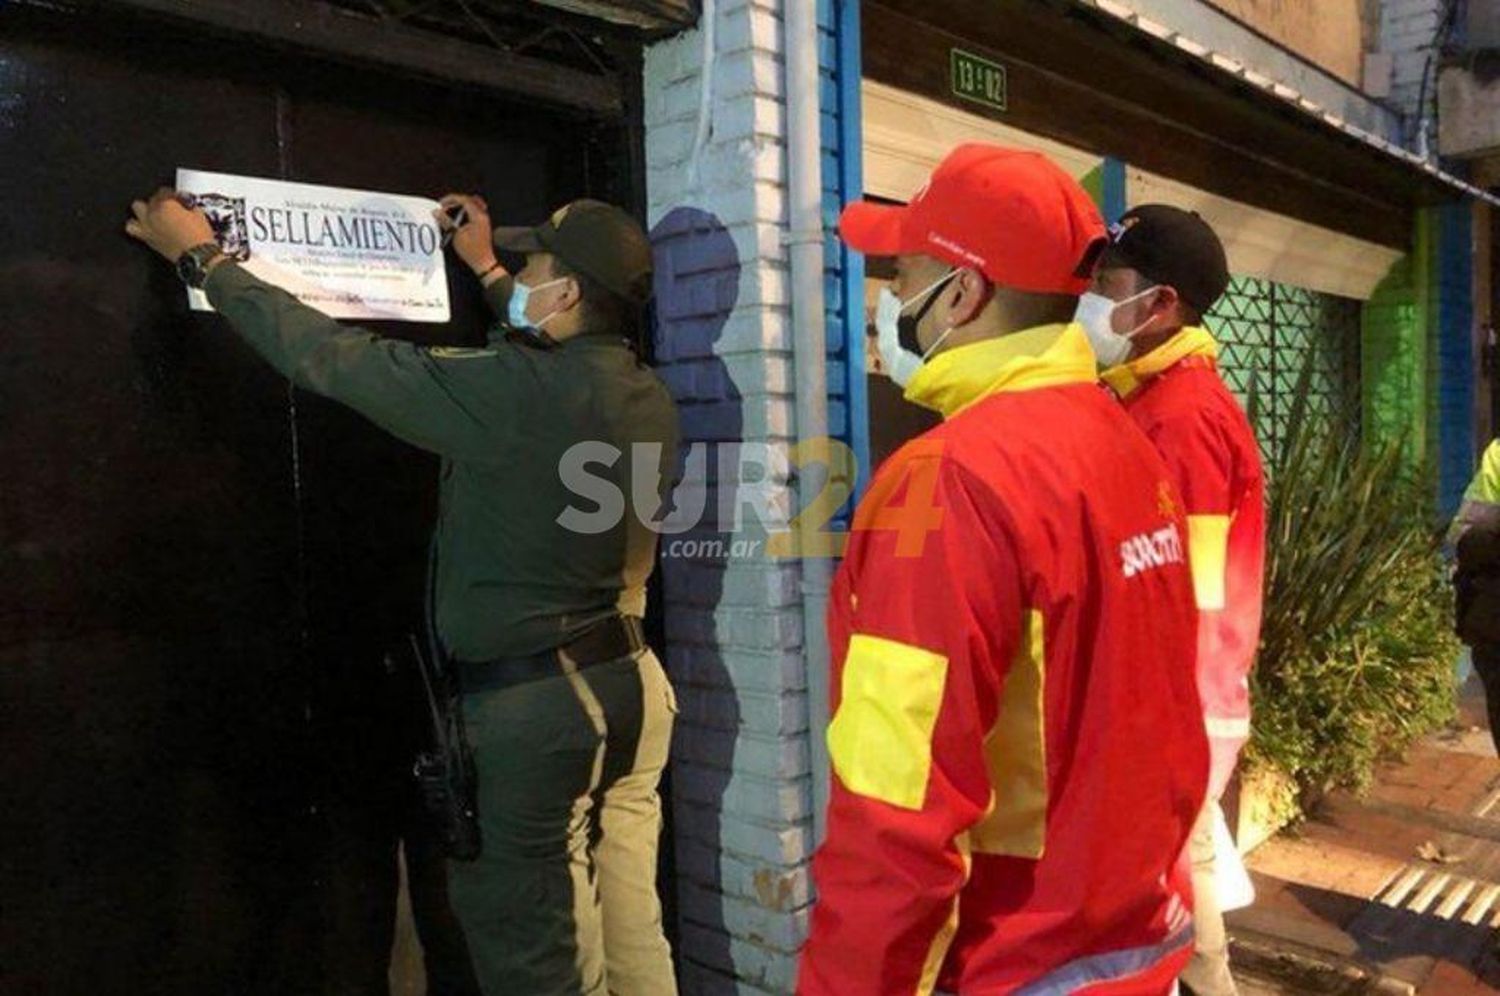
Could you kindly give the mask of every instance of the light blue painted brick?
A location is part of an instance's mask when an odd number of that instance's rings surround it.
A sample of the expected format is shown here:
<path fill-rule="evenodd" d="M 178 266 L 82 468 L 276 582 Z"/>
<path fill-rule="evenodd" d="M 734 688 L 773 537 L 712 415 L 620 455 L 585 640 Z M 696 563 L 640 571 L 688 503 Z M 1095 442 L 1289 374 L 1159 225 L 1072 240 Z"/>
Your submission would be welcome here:
<path fill-rule="evenodd" d="M 796 613 L 784 611 L 741 611 L 734 614 L 730 637 L 733 644 L 750 649 L 775 650 L 802 646 L 802 617 Z"/>
<path fill-rule="evenodd" d="M 714 142 L 721 142 L 761 136 L 776 137 L 785 135 L 786 123 L 785 106 L 777 100 L 753 93 L 736 96 L 722 102 L 713 109 Z"/>
<path fill-rule="evenodd" d="M 728 896 L 690 881 L 679 892 L 681 917 L 684 921 L 706 926 L 723 926 L 731 936 L 742 939 L 758 946 L 787 954 L 795 954 L 806 938 L 807 910 L 781 911 L 768 909 L 757 902 L 734 896 Z"/>
<path fill-rule="evenodd" d="M 665 633 L 668 643 L 684 642 L 711 643 L 716 637 L 716 624 L 713 612 L 709 609 L 696 610 L 685 607 L 674 607 L 665 614 Z"/>
<path fill-rule="evenodd" d="M 703 767 L 683 759 L 673 766 L 673 793 L 680 793 L 683 802 L 722 810 L 727 813 L 759 818 L 771 816 L 788 820 L 806 820 L 811 818 L 811 778 L 797 780 L 769 779 L 743 772 Z"/>
<path fill-rule="evenodd" d="M 705 966 L 686 955 L 682 968 L 683 996 L 790 996 L 795 985 L 795 958 L 765 949 L 761 950 L 745 941 L 732 941 L 730 947 L 730 966 L 721 969 Z M 708 942 L 711 935 L 694 925 L 688 925 L 691 929 L 684 932 L 681 944 L 685 950 L 690 943 L 701 942 L 708 951 L 719 951 L 725 946 L 723 941 L 711 946 Z M 757 981 L 734 976 L 736 964 L 740 966 L 739 971 Z"/>
<path fill-rule="evenodd" d="M 700 364 L 696 369 L 692 395 L 697 399 L 705 400 L 714 398 L 729 399 L 741 398 L 747 393 L 754 391 L 756 386 L 747 385 L 741 388 L 727 365 L 718 359 Z"/>
<path fill-rule="evenodd" d="M 678 411 L 680 424 L 684 438 L 693 440 L 716 441 L 738 440 L 744 437 L 746 429 L 746 418 L 744 409 L 740 401 L 701 401 L 689 404 L 679 405 Z"/>
<path fill-rule="evenodd" d="M 676 365 L 668 365 L 655 368 L 657 375 L 667 387 L 675 400 L 681 401 L 695 397 L 695 372 L 691 367 Z"/>
<path fill-rule="evenodd" d="M 800 573 L 796 563 L 775 561 L 733 572 L 726 578 L 725 595 L 731 604 L 737 603 L 762 605 L 771 608 L 790 608 L 799 604 L 800 596 L 798 585 Z"/>
<path fill-rule="evenodd" d="M 719 11 L 719 17 L 715 27 L 716 56 L 722 57 L 746 49 L 776 50 L 779 46 L 780 27 L 778 19 L 751 4 L 733 4 Z"/>
<path fill-rule="evenodd" d="M 740 264 L 737 248 L 732 239 L 705 239 L 690 232 L 659 239 L 654 253 L 658 282 L 664 278 L 674 280 L 699 274 L 736 269 Z"/>
<path fill-rule="evenodd" d="M 807 709 L 805 693 L 791 692 L 776 694 L 745 690 L 735 693 L 684 685 L 679 696 L 682 726 L 685 731 L 695 724 L 718 729 L 743 730 L 769 736 L 792 736 L 807 730 Z M 733 657 L 737 652 L 731 649 L 725 653 L 726 658 Z"/>
<path fill-rule="evenodd" d="M 828 406 L 828 419 L 831 430 L 843 435 L 846 430 L 848 418 L 847 406 L 841 401 L 830 400 Z"/>
<path fill-rule="evenodd" d="M 834 275 L 828 275 L 825 270 L 824 285 L 825 301 L 837 302 L 837 296 L 841 290 L 841 281 Z M 834 314 L 825 319 L 830 329 L 841 332 L 842 328 L 840 319 Z M 835 342 L 835 334 L 831 330 L 826 336 L 825 342 Z"/>
<path fill-rule="evenodd" d="M 705 966 L 703 978 L 693 975 L 691 984 L 698 988 L 683 996 L 691 996 L 790 996 L 796 984 L 796 957 L 743 939 L 732 938 L 728 945 L 729 966 Z M 687 960 L 693 959 L 688 946 L 700 946 L 706 952 L 715 952 L 715 957 L 722 957 L 723 941 L 716 944 L 705 943 L 711 935 L 696 925 L 684 921 L 682 943 Z M 685 977 L 700 970 L 698 962 L 693 961 L 690 972 L 685 968 Z M 723 976 L 733 974 L 732 980 Z"/>
<path fill-rule="evenodd" d="M 712 95 L 716 103 L 742 94 L 754 93 L 780 98 L 784 85 L 784 74 L 779 60 L 773 54 L 762 50 L 744 49 L 726 54 L 716 60 L 712 85 Z"/>
<path fill-rule="evenodd" d="M 768 735 L 793 736 L 806 733 L 808 729 L 808 710 L 807 697 L 804 692 L 787 692 L 774 696 L 764 695 L 751 691 L 742 694 L 742 714 L 746 731 Z"/>
<path fill-rule="evenodd" d="M 694 317 L 683 315 L 671 320 L 660 317 L 654 333 L 654 339 L 658 363 L 664 366 L 697 360 L 711 360 L 713 356 L 713 343 L 722 323 L 716 315 Z M 676 306 L 686 308 L 692 305 L 683 304 Z"/>
<path fill-rule="evenodd" d="M 788 443 L 779 441 L 734 440 L 715 445 L 713 454 L 704 456 L 710 480 L 714 483 L 734 487 L 767 481 L 784 486 L 790 481 L 788 462 Z M 744 498 L 731 491 L 721 495 L 721 500 L 732 501 Z M 758 396 L 752 395 L 743 400 L 753 400 Z M 724 511 L 734 512 L 732 506 Z"/>
<path fill-rule="evenodd" d="M 674 868 L 677 881 L 692 881 L 709 885 L 723 884 L 728 888 L 724 867 L 728 859 L 715 847 L 695 839 L 685 837 L 676 843 L 674 854 Z"/>
<path fill-rule="evenodd" d="M 738 996 L 739 982 L 732 977 L 713 971 L 683 957 L 681 948 L 685 941 L 679 941 L 679 983 L 682 996 Z"/>
<path fill-rule="evenodd" d="M 696 728 L 692 737 L 678 740 L 675 760 L 693 762 L 703 767 L 746 772 L 770 779 L 787 779 L 804 777 L 811 772 L 809 745 L 806 738 L 786 739 L 702 728 Z"/>
<path fill-rule="evenodd" d="M 791 438 L 794 434 L 794 407 L 792 401 L 781 395 L 741 398 L 742 424 L 740 436 L 746 439 Z"/>
<path fill-rule="evenodd" d="M 830 396 L 842 396 L 846 394 L 848 386 L 847 367 L 843 364 L 833 364 L 828 367 L 828 383 Z"/>
<path fill-rule="evenodd" d="M 663 561 L 662 573 L 664 594 L 669 602 L 682 607 L 686 610 L 696 610 L 710 615 L 719 603 L 718 594 L 719 588 L 713 579 L 715 575 L 722 576 L 722 568 L 716 569 L 716 561 L 696 561 L 678 557 L 672 557 Z"/>
<path fill-rule="evenodd" d="M 838 91 L 836 78 L 829 73 L 820 74 L 819 87 L 819 94 L 822 110 L 820 117 L 824 120 L 824 128 L 837 128 L 837 115 L 830 109 L 837 105 Z M 826 49 L 829 57 L 833 56 L 837 45 L 832 38 L 826 36 L 820 39 L 820 49 Z"/>
<path fill-rule="evenodd" d="M 678 848 L 675 867 L 679 877 L 729 896 L 734 896 L 772 910 L 791 911 L 804 907 L 811 902 L 812 892 L 809 865 L 785 866 L 746 861 L 738 857 L 722 854 L 716 849 L 701 842 L 688 839 Z"/>
<path fill-rule="evenodd" d="M 668 646 L 669 665 L 674 681 L 710 689 L 741 689 L 773 696 L 789 692 L 800 692 L 806 689 L 805 671 L 800 654 L 790 651 L 779 653 L 762 653 L 735 648 L 727 653 L 723 647 L 706 643 L 697 645 L 684 643 Z"/>
<path fill-rule="evenodd" d="M 645 144 L 645 153 L 648 169 L 662 170 L 674 164 L 683 162 L 692 150 L 697 129 L 695 121 L 664 122 L 650 127 Z"/>
<path fill-rule="evenodd" d="M 737 354 L 724 357 L 717 369 L 722 370 L 733 390 L 726 390 L 725 397 L 734 394 L 790 394 L 794 386 L 790 357 L 762 353 L 758 354 Z"/>
<path fill-rule="evenodd" d="M 669 635 L 668 664 L 682 704 L 674 760 L 683 787 L 676 803 L 681 875 L 731 896 L 729 931 L 796 948 L 800 926 L 784 910 L 805 905 L 810 828 L 804 791 L 810 770 L 796 572 L 767 559 L 762 570 L 721 570 L 698 558 L 663 564 Z M 719 52 L 713 87 L 716 100 L 714 138 L 703 159 L 702 189 L 690 199 L 730 228 L 736 251 L 696 252 L 684 244 L 659 272 L 673 299 L 662 326 L 662 360 L 685 368 L 664 376 L 682 405 L 686 437 L 730 442 L 748 435 L 786 439 L 791 429 L 791 330 L 783 290 L 786 251 L 778 239 L 785 222 L 784 110 L 775 99 L 785 88 L 778 3 L 719 0 Z M 659 131 L 671 140 L 648 142 L 648 190 L 654 218 L 683 200 L 684 160 L 691 142 L 700 36 L 689 31 L 685 44 L 648 50 L 647 89 L 664 79 L 683 82 L 648 99 L 648 131 Z M 716 973 L 694 963 L 694 949 L 711 950 L 726 943 L 688 924 L 681 947 L 685 996 L 703 993 L 786 994 L 795 984 L 795 957 L 740 936 L 730 941 L 732 954 Z M 820 0 L 820 96 L 826 109 L 836 108 L 836 4 Z M 833 226 L 840 210 L 837 114 L 823 114 L 824 223 Z M 830 318 L 842 302 L 842 257 L 831 237 L 824 252 Z M 829 353 L 837 357 L 844 349 L 844 328 L 835 319 L 827 328 Z M 700 494 L 720 493 L 717 468 L 711 460 Z M 846 387 L 841 364 L 833 363 L 830 388 L 837 396 Z M 830 411 L 834 431 L 846 431 L 840 406 Z M 765 889 L 772 884 L 792 890 L 770 903 Z M 719 908 L 714 923 L 724 920 L 723 900 L 698 899 Z M 707 804 L 715 794 L 728 811 L 714 812 Z"/>
<path fill-rule="evenodd" d="M 676 683 L 677 697 L 680 710 L 674 736 L 680 741 L 696 735 L 699 728 L 705 728 L 738 732 L 743 724 L 744 719 L 738 695 L 732 691 L 697 686 L 684 682 Z"/>
<path fill-rule="evenodd" d="M 830 233 L 824 244 L 824 261 L 825 281 L 832 284 L 836 293 L 842 289 L 842 247 L 835 234 L 837 230 L 837 220 L 841 209 L 838 205 L 838 197 L 834 194 L 831 207 L 825 207 L 825 228 Z M 838 296 L 830 299 L 829 309 L 833 316 L 837 314 Z"/>
<path fill-rule="evenodd" d="M 720 813 L 684 801 L 674 800 L 674 818 L 685 834 L 706 844 L 717 846 L 726 854 L 748 862 L 792 866 L 807 862 L 811 855 L 811 826 L 807 823 L 792 825 L 767 819 L 750 820 L 733 813 Z"/>

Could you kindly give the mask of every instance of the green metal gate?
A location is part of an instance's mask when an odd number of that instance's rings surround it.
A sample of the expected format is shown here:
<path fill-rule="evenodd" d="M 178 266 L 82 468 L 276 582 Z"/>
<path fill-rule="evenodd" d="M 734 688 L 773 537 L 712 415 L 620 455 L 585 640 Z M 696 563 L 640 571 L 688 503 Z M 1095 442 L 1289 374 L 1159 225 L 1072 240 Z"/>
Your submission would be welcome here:
<path fill-rule="evenodd" d="M 1234 277 L 1228 290 L 1206 317 L 1205 324 L 1220 342 L 1219 364 L 1227 382 L 1248 410 L 1251 394 L 1256 395 L 1256 432 L 1267 464 L 1273 466 L 1287 439 L 1297 385 L 1305 369 L 1312 366 L 1307 415 L 1338 431 L 1357 434 L 1360 429 L 1360 301 L 1252 277 Z"/>

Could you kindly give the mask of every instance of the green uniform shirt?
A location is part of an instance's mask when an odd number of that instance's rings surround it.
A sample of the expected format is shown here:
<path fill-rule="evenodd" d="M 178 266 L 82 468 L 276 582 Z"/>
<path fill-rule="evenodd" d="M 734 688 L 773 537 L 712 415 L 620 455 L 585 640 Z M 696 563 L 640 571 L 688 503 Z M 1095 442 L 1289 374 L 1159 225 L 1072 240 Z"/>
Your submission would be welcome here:
<path fill-rule="evenodd" d="M 256 351 L 299 386 L 344 403 L 399 438 L 442 456 L 439 512 L 435 530 L 435 611 L 438 634 L 453 657 L 473 661 L 539 652 L 563 644 L 611 613 L 644 614 L 646 581 L 653 564 L 657 534 L 647 525 L 657 509 L 644 507 L 664 497 L 676 476 L 678 434 L 676 412 L 667 389 L 617 335 L 579 335 L 549 350 L 492 332 L 487 349 L 428 348 L 346 327 L 227 261 L 215 268 L 204 286 L 211 303 Z M 612 464 L 590 463 L 586 472 L 596 479 L 580 491 L 592 496 L 607 479 L 618 491 L 624 507 L 602 531 L 586 533 L 565 528 L 558 520 L 567 508 L 598 514 L 601 504 L 566 487 L 559 468 L 570 446 L 592 440 L 621 453 Z M 495 306 L 504 281 L 486 291 Z"/>

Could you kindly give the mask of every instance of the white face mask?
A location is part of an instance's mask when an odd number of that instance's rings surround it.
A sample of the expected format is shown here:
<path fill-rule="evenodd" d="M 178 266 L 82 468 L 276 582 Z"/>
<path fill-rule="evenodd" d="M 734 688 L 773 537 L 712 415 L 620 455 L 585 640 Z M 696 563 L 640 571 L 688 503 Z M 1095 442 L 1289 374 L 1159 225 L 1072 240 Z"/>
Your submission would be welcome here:
<path fill-rule="evenodd" d="M 530 322 L 526 314 L 530 297 L 533 292 L 564 282 L 568 277 L 554 279 L 535 286 L 529 286 L 516 279 L 512 282 L 512 290 L 507 309 L 508 324 L 515 329 L 535 333 L 540 332 L 547 321 L 556 316 L 556 310 L 535 323 Z"/>
<path fill-rule="evenodd" d="M 887 285 L 880 288 L 875 317 L 878 350 L 884 370 L 897 386 L 904 388 L 932 353 L 952 331 L 951 327 L 943 332 L 930 348 L 919 355 L 900 344 L 900 319 L 906 310 L 949 279 L 955 271 L 950 271 L 903 302 Z"/>
<path fill-rule="evenodd" d="M 1081 294 L 1073 321 L 1082 326 L 1101 367 L 1111 368 L 1127 360 L 1132 347 L 1132 338 L 1155 320 L 1154 315 L 1124 335 L 1113 330 L 1113 315 L 1116 309 L 1139 299 L 1157 290 L 1160 285 L 1154 285 L 1127 298 L 1117 302 L 1101 294 L 1090 292 Z"/>

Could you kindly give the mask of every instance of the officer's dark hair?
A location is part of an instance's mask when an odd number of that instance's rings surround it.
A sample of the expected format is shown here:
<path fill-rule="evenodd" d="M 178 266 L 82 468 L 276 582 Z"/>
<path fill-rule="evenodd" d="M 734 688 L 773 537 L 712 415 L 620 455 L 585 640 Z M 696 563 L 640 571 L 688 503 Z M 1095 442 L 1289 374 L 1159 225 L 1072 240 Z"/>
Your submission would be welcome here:
<path fill-rule="evenodd" d="M 570 266 L 556 254 L 551 255 L 552 275 L 557 278 L 569 278 L 574 280 L 579 286 L 582 327 L 588 332 L 617 332 L 628 335 L 633 331 L 632 317 L 636 310 L 632 304 L 588 275 Z"/>

